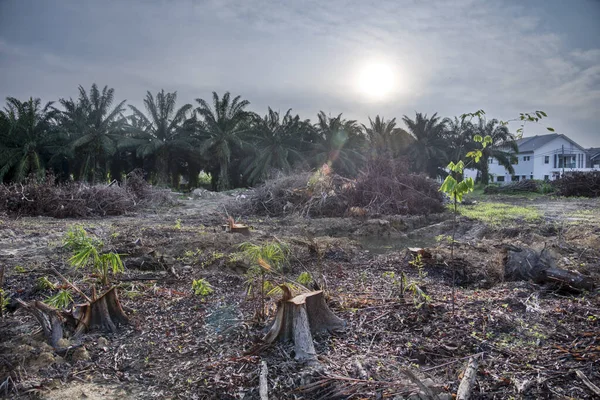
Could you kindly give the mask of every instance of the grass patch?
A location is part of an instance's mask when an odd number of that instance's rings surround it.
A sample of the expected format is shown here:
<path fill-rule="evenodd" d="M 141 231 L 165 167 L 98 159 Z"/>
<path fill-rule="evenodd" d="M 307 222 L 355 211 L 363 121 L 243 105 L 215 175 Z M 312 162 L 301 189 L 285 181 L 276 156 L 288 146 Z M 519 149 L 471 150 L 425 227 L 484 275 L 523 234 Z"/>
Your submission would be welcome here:
<path fill-rule="evenodd" d="M 508 204 L 495 202 L 487 202 L 485 203 L 479 203 L 472 206 L 462 206 L 458 208 L 460 214 L 469 218 L 476 219 L 489 224 L 499 224 L 505 222 L 523 221 L 530 222 L 535 222 L 541 219 L 542 215 L 535 208 L 531 207 L 516 206 Z"/>

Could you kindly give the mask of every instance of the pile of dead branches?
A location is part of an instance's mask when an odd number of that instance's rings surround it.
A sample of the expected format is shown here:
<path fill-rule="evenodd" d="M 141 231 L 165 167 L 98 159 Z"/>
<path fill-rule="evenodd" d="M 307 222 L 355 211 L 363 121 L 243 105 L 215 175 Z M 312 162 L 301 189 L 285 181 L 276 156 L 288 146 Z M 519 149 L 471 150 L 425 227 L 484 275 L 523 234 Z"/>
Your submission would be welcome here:
<path fill-rule="evenodd" d="M 103 184 L 91 186 L 83 183 L 70 182 L 56 185 L 54 176 L 50 174 L 42 180 L 32 178 L 23 183 L 16 183 L 0 185 L 0 211 L 11 215 L 26 216 L 48 216 L 58 218 L 79 218 L 103 216 L 120 215 L 148 205 L 157 205 L 172 201 L 171 197 L 165 194 L 146 189 L 142 191 L 136 186 L 134 191 L 116 184 L 108 185 Z"/>
<path fill-rule="evenodd" d="M 246 215 L 254 214 L 276 216 L 295 213 L 306 216 L 319 217 L 363 216 L 381 214 L 425 214 L 443 211 L 442 197 L 435 182 L 422 175 L 409 174 L 404 164 L 397 161 L 383 159 L 370 162 L 356 179 L 349 179 L 333 173 L 325 166 L 314 173 L 299 173 L 270 180 L 253 191 L 249 196 L 233 206 L 235 214 Z"/>
<path fill-rule="evenodd" d="M 486 194 L 494 194 L 503 193 L 507 194 L 514 193 L 533 192 L 537 192 L 540 190 L 540 186 L 538 182 L 534 180 L 521 180 L 523 181 L 512 182 L 508 184 L 500 186 L 490 185 L 485 187 L 484 192 Z"/>
<path fill-rule="evenodd" d="M 423 175 L 412 174 L 408 172 L 408 164 L 402 160 L 396 160 L 385 157 L 380 157 L 369 161 L 364 169 L 359 175 L 352 189 L 348 194 L 349 205 L 355 210 L 358 208 L 366 210 L 369 215 L 379 214 L 396 215 L 410 214 L 421 215 L 443 211 L 443 198 L 439 190 L 439 184 Z"/>
<path fill-rule="evenodd" d="M 592 172 L 575 172 L 566 174 L 557 180 L 553 182 L 558 195 L 570 197 L 572 196 L 593 197 L 600 197 L 600 171 L 594 171 Z"/>

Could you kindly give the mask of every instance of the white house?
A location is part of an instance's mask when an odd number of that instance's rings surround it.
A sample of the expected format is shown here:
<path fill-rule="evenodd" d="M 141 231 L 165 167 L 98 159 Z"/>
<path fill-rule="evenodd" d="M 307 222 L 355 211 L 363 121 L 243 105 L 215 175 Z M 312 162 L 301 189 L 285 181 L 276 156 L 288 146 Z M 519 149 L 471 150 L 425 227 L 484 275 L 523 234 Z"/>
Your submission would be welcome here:
<path fill-rule="evenodd" d="M 600 169 L 600 148 L 589 148 L 591 149 L 587 149 L 588 159 L 587 165 L 586 166 L 587 168 L 591 168 Z"/>
<path fill-rule="evenodd" d="M 561 174 L 576 171 L 583 171 L 600 170 L 600 166 L 595 164 L 600 164 L 600 151 L 596 155 L 588 153 L 585 149 L 563 134 L 549 134 L 523 138 L 517 141 L 519 152 L 517 156 L 517 163 L 513 164 L 514 171 L 512 175 L 492 157 L 489 161 L 490 182 L 509 182 L 527 179 L 552 180 L 559 178 Z"/>

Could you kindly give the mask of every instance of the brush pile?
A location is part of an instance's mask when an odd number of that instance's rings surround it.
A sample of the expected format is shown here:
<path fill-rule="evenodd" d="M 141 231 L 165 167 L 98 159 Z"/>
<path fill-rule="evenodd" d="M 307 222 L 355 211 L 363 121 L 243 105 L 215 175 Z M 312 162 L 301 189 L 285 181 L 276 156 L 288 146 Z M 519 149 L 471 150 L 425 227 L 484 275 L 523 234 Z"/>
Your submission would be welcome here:
<path fill-rule="evenodd" d="M 559 179 L 553 182 L 558 195 L 569 197 L 587 197 L 591 198 L 596 197 L 600 197 L 600 171 L 595 171 L 591 172 L 574 172 L 565 174 Z"/>
<path fill-rule="evenodd" d="M 333 173 L 327 163 L 314 173 L 299 173 L 270 180 L 254 190 L 252 194 L 235 205 L 235 212 L 244 215 L 263 215 L 278 216 L 295 213 L 309 217 L 326 217 L 361 216 L 387 214 L 387 215 L 426 214 L 444 211 L 442 200 L 437 183 L 423 175 L 408 174 L 405 163 L 391 159 L 381 158 L 370 161 L 356 179 L 349 179 Z"/>
<path fill-rule="evenodd" d="M 154 189 L 143 179 L 143 175 L 137 171 L 128 175 L 127 186 L 109 185 L 98 185 L 90 186 L 86 184 L 72 182 L 56 184 L 54 175 L 49 174 L 42 180 L 32 178 L 23 183 L 16 183 L 0 185 L 0 212 L 18 216 L 46 216 L 58 218 L 80 218 L 115 215 L 121 215 L 141 207 L 164 205 L 174 203 L 171 197 L 167 192 Z"/>
<path fill-rule="evenodd" d="M 485 187 L 484 192 L 486 194 L 494 194 L 503 193 L 508 194 L 513 193 L 536 192 L 540 191 L 540 186 L 538 182 L 534 180 L 521 180 L 523 181 L 512 182 L 508 184 L 500 186 L 496 186 L 492 185 Z"/>

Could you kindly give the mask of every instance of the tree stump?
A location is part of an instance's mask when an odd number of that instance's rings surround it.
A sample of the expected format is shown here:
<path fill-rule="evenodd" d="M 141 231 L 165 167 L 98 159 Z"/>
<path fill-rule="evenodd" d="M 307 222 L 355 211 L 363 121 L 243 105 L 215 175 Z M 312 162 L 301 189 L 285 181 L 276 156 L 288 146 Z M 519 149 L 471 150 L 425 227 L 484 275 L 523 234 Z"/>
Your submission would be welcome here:
<path fill-rule="evenodd" d="M 77 306 L 73 313 L 73 317 L 77 318 L 77 326 L 74 335 L 75 338 L 86 331 L 97 329 L 115 333 L 119 324 L 127 324 L 129 321 L 122 308 L 116 292 L 116 287 L 112 287 L 99 297 L 94 300 L 90 303 L 86 303 Z"/>
<path fill-rule="evenodd" d="M 75 306 L 73 312 L 63 311 L 59 310 L 40 301 L 34 301 L 27 303 L 17 299 L 21 306 L 35 317 L 40 324 L 47 342 L 56 349 L 60 347 L 59 342 L 65 335 L 65 331 L 73 332 L 72 337 L 75 338 L 87 331 L 97 329 L 112 332 L 116 332 L 119 324 L 127 324 L 129 321 L 120 304 L 115 287 L 112 287 L 103 294 L 90 302 Z"/>
<path fill-rule="evenodd" d="M 276 316 L 270 329 L 263 339 L 266 343 L 272 343 L 277 340 L 284 341 L 290 340 L 294 341 L 295 359 L 299 361 L 316 362 L 316 355 L 312 335 L 321 332 L 331 332 L 344 327 L 346 322 L 334 315 L 327 305 L 321 290 L 302 294 L 292 298 L 289 288 L 282 286 L 283 292 L 283 297 L 278 303 Z"/>
<path fill-rule="evenodd" d="M 63 327 L 66 320 L 59 310 L 40 301 L 34 301 L 26 303 L 19 299 L 17 299 L 18 303 L 26 310 L 35 317 L 41 326 L 46 341 L 55 349 L 59 347 L 59 340 L 63 338 Z"/>

